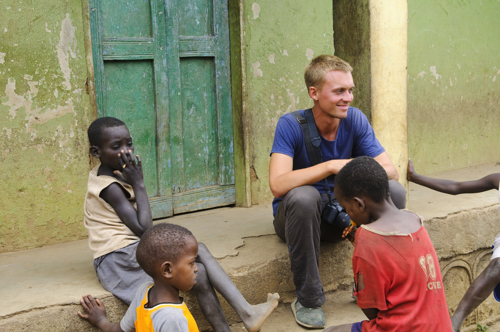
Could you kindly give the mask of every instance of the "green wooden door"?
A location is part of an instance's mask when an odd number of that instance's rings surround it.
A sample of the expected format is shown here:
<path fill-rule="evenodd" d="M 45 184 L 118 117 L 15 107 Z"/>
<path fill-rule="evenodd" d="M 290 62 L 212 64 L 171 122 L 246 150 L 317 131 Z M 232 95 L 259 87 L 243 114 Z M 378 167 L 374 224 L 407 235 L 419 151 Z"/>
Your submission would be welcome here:
<path fill-rule="evenodd" d="M 179 213 L 235 203 L 232 116 L 230 93 L 229 46 L 227 0 L 185 0 L 181 1 L 139 0 L 118 1 L 104 0 L 89 0 L 94 70 L 98 116 L 114 116 L 121 119 L 129 126 L 136 148 L 143 160 L 145 179 L 154 219 Z"/>

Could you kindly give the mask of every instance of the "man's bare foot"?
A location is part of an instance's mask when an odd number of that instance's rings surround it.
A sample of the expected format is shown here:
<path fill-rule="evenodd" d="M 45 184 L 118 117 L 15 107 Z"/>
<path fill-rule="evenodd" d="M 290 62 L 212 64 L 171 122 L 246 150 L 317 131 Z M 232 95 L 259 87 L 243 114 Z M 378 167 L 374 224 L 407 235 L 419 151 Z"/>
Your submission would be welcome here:
<path fill-rule="evenodd" d="M 267 302 L 256 305 L 252 305 L 253 313 L 244 318 L 242 316 L 243 323 L 245 327 L 248 332 L 255 332 L 259 331 L 261 326 L 267 318 L 276 308 L 280 297 L 277 293 L 272 294 L 268 293 L 267 298 Z"/>

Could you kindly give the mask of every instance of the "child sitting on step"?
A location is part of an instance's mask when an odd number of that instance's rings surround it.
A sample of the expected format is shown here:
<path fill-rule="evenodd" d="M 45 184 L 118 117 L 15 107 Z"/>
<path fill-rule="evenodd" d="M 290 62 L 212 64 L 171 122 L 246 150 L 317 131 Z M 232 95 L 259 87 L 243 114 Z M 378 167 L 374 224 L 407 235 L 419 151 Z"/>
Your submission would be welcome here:
<path fill-rule="evenodd" d="M 140 238 L 152 225 L 152 217 L 143 177 L 141 158 L 133 155 L 134 149 L 132 138 L 127 127 L 121 120 L 110 117 L 103 117 L 96 120 L 89 126 L 88 133 L 91 154 L 100 160 L 100 164 L 93 168 L 89 176 L 87 192 L 84 205 L 84 222 L 89 234 L 89 245 L 94 257 L 94 266 L 98 278 L 103 287 L 129 305 L 132 301 L 139 287 L 145 282 L 152 280 L 136 261 L 136 251 Z M 267 302 L 259 305 L 250 305 L 244 298 L 219 264 L 204 245 L 200 243 L 197 258 L 198 272 L 197 283 L 193 289 L 204 316 L 216 332 L 231 332 L 215 292 L 214 288 L 227 300 L 242 320 L 247 330 L 253 332 L 258 331 L 262 323 L 277 306 L 279 297 L 277 294 L 269 295 Z"/>
<path fill-rule="evenodd" d="M 495 299 L 500 302 L 500 232 L 495 239 L 492 246 L 492 256 L 488 265 L 484 271 L 476 278 L 467 291 L 457 307 L 451 319 L 454 332 L 459 331 L 464 320 L 493 292 Z M 470 181 L 458 182 L 450 180 L 438 179 L 431 178 L 417 174 L 414 169 L 412 162 L 409 159 L 407 175 L 407 179 L 410 181 L 437 191 L 454 195 L 466 193 L 477 193 L 499 188 L 500 177 L 500 173 L 496 173 L 488 175 L 480 179 Z"/>
<path fill-rule="evenodd" d="M 388 332 L 423 331 L 452 331 L 451 323 L 446 302 L 438 258 L 422 221 L 416 214 L 406 210 L 399 210 L 389 199 L 389 191 L 387 174 L 378 162 L 368 157 L 359 157 L 346 164 L 335 177 L 335 196 L 354 222 L 360 226 L 355 235 L 352 261 L 358 305 L 369 319 L 361 322 L 331 327 L 325 330 L 329 332 L 353 332 L 384 331 Z"/>
<path fill-rule="evenodd" d="M 196 323 L 187 306 L 179 296 L 179 291 L 188 291 L 195 285 L 198 269 L 195 261 L 198 254 L 198 244 L 192 233 L 183 227 L 172 224 L 162 223 L 149 228 L 143 235 L 137 248 L 137 260 L 146 273 L 151 276 L 154 282 L 147 282 L 140 286 L 127 312 L 119 324 L 113 324 L 106 317 L 105 308 L 101 301 L 89 295 L 83 297 L 81 303 L 87 314 L 78 313 L 78 315 L 103 331 L 144 331 L 195 332 L 199 331 Z"/>

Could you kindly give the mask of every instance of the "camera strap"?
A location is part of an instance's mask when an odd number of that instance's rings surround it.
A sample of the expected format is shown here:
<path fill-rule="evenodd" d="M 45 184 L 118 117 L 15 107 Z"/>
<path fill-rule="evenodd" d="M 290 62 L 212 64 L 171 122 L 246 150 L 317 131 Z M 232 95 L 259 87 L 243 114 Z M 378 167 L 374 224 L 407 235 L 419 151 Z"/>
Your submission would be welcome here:
<path fill-rule="evenodd" d="M 323 158 L 322 153 L 320 147 L 321 143 L 321 139 L 319 134 L 317 128 L 312 111 L 312 109 L 306 109 L 304 112 L 304 117 L 299 111 L 295 111 L 291 113 L 297 120 L 301 127 L 304 136 L 304 140 L 306 148 L 307 154 L 310 160 L 312 166 L 316 165 L 323 162 Z M 325 187 L 330 203 L 332 202 L 330 186 L 328 184 L 328 179 L 333 181 L 335 177 L 333 174 L 325 178 Z"/>

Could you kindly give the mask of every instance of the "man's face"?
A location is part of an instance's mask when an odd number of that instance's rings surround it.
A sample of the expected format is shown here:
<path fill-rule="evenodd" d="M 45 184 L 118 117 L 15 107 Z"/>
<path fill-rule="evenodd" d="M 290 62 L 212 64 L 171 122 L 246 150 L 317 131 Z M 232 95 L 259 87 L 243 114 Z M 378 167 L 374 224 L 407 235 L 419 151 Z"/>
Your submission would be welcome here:
<path fill-rule="evenodd" d="M 353 99 L 353 93 L 354 85 L 353 78 L 351 73 L 337 70 L 329 71 L 325 76 L 323 86 L 319 89 L 312 87 L 310 88 L 309 93 L 311 97 L 317 103 L 315 103 L 324 114 L 333 118 L 343 119 L 347 117 L 347 111 L 349 106 Z"/>
<path fill-rule="evenodd" d="M 196 258 L 198 254 L 198 244 L 194 236 L 189 236 L 186 240 L 184 248 L 184 252 L 180 255 L 177 261 L 172 266 L 172 275 L 171 284 L 177 289 L 181 291 L 188 291 L 196 284 L 196 280 L 198 268 L 195 262 Z"/>

